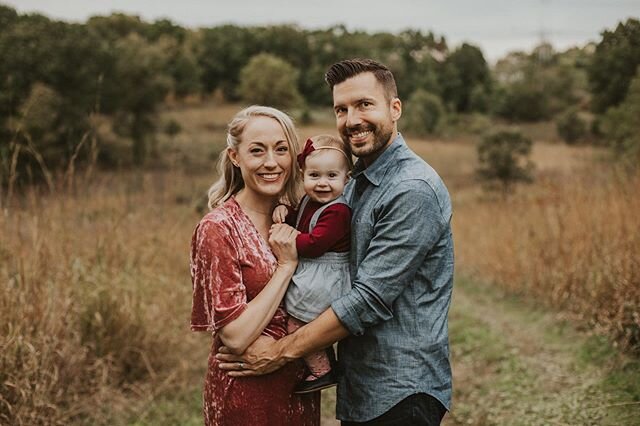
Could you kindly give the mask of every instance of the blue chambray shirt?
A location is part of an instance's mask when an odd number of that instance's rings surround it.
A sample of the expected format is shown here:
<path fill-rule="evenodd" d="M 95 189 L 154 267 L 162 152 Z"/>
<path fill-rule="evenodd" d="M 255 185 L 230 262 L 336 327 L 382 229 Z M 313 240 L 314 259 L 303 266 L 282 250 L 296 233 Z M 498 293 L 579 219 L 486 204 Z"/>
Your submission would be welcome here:
<path fill-rule="evenodd" d="M 426 393 L 436 398 L 449 410 L 451 402 L 452 383 L 448 341 L 448 314 L 453 286 L 454 252 L 450 223 L 452 211 L 449 193 L 435 170 L 408 148 L 399 133 L 390 146 L 366 170 L 361 160 L 357 162 L 352 179 L 345 188 L 345 196 L 352 209 L 351 265 L 352 291 L 332 303 L 332 308 L 351 335 L 339 342 L 338 353 L 343 372 L 338 382 L 337 395 L 337 417 L 344 421 L 368 421 L 383 414 L 403 399 L 415 393 Z"/>

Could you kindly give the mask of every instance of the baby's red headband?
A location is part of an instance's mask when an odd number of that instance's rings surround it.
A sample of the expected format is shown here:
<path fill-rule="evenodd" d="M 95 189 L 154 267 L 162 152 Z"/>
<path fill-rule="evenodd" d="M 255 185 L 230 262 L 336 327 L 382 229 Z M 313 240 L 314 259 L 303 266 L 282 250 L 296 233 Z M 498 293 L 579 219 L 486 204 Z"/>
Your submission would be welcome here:
<path fill-rule="evenodd" d="M 306 142 L 303 150 L 297 157 L 297 161 L 300 168 L 304 168 L 305 162 L 307 157 L 313 152 L 317 150 L 328 149 L 336 150 L 340 152 L 348 159 L 347 154 L 343 150 L 336 147 L 328 146 L 324 146 L 316 148 L 313 146 L 313 142 L 310 137 Z"/>

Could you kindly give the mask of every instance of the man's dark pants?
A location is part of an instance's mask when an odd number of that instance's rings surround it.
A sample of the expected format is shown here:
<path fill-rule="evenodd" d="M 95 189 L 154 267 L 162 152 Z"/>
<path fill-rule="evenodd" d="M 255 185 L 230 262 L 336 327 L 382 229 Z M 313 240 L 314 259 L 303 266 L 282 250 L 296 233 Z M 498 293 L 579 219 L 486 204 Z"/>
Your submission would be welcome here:
<path fill-rule="evenodd" d="M 444 406 L 436 399 L 424 393 L 420 393 L 409 396 L 401 401 L 384 414 L 367 422 L 341 422 L 341 426 L 357 426 L 361 425 L 384 426 L 435 426 L 439 425 L 446 412 Z"/>

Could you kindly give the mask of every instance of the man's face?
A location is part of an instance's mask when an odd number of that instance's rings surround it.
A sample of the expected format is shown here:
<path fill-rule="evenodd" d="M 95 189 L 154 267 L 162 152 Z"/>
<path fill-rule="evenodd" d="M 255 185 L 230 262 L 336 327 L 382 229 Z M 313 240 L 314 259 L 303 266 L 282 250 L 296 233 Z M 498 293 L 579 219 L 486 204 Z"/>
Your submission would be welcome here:
<path fill-rule="evenodd" d="M 350 145 L 354 155 L 364 160 L 365 164 L 371 164 L 384 150 L 391 142 L 396 130 L 396 123 L 401 114 L 401 104 L 399 99 L 395 98 L 390 100 L 386 99 L 384 89 L 371 72 L 364 72 L 333 86 L 334 111 L 336 116 L 338 130 L 343 140 Z"/>

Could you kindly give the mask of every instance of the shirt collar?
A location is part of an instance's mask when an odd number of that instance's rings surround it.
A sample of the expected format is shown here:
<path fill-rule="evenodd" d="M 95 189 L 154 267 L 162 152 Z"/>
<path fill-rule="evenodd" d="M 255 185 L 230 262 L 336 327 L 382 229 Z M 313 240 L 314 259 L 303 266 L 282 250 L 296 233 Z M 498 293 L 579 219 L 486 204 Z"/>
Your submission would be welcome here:
<path fill-rule="evenodd" d="M 360 159 L 356 162 L 352 176 L 354 178 L 358 178 L 361 174 L 372 184 L 378 187 L 389 167 L 389 162 L 391 162 L 401 148 L 406 145 L 402 135 L 398 132 L 397 137 L 392 142 L 374 162 L 366 168 L 362 159 Z"/>

